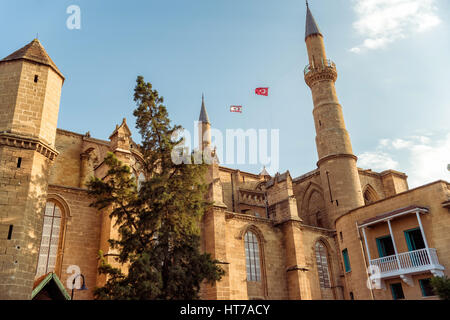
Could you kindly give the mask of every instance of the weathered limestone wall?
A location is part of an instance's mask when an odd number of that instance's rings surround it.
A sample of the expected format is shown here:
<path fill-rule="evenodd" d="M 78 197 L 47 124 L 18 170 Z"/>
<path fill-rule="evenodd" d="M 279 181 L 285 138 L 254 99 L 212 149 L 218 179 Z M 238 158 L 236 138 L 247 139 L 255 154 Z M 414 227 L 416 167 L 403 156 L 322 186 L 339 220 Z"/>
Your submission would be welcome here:
<path fill-rule="evenodd" d="M 61 207 L 65 222 L 65 228 L 61 232 L 62 242 L 63 246 L 59 252 L 56 271 L 58 276 L 70 294 L 71 292 L 70 288 L 67 284 L 67 280 L 75 273 L 75 270 L 67 270 L 71 266 L 78 266 L 81 273 L 85 276 L 87 291 L 79 291 L 75 290 L 74 299 L 93 299 L 93 291 L 96 285 L 97 279 L 98 254 L 100 247 L 100 235 L 102 216 L 96 209 L 89 206 L 93 199 L 87 195 L 86 190 L 75 188 L 66 188 L 58 186 L 50 185 L 48 189 L 48 200 L 56 202 Z"/>
<path fill-rule="evenodd" d="M 33 286 L 42 231 L 43 213 L 46 199 L 48 168 L 50 164 L 50 160 L 36 151 L 0 145 L 0 300 L 9 299 L 30 299 Z M 18 157 L 22 158 L 21 168 L 17 168 Z M 8 237 L 10 228 L 12 232 L 9 239 Z"/>

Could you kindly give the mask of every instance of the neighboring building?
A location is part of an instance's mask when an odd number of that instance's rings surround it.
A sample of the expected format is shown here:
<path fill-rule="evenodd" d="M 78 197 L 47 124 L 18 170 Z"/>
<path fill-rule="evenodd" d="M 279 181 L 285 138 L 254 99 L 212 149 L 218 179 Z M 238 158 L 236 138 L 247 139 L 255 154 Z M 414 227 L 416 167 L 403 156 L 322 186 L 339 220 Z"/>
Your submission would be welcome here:
<path fill-rule="evenodd" d="M 202 247 L 220 262 L 227 274 L 215 286 L 203 286 L 201 293 L 204 299 L 418 299 L 431 295 L 428 280 L 431 276 L 447 274 L 450 267 L 450 183 L 441 180 L 409 191 L 406 174 L 390 170 L 379 173 L 358 168 L 334 85 L 337 78 L 336 66 L 326 55 L 323 37 L 308 7 L 305 39 L 310 63 L 305 69 L 305 81 L 312 91 L 318 156 L 317 169 L 298 177 L 291 177 L 289 171 L 271 177 L 265 170 L 258 175 L 211 164 L 208 174 L 209 198 L 215 205 L 204 217 L 202 227 Z M 65 287 L 80 267 L 89 290 L 76 292 L 76 299 L 93 299 L 92 289 L 106 280 L 97 274 L 99 250 L 110 253 L 107 240 L 118 235 L 107 212 L 99 212 L 88 205 L 94 200 L 87 195 L 86 182 L 90 176 L 104 178 L 107 168 L 102 159 L 110 150 L 121 160 L 130 165 L 138 181 L 146 180 L 141 167 L 142 157 L 125 120 L 113 132 L 107 141 L 57 128 L 60 95 L 64 77 L 36 39 L 0 62 L 0 299 L 31 299 L 36 279 L 60 279 Z M 209 129 L 210 123 L 203 99 L 200 113 L 201 135 Z M 367 285 L 368 271 L 379 270 L 378 289 L 369 289 Z M 211 145 L 210 137 L 206 136 L 200 145 L 204 148 Z"/>

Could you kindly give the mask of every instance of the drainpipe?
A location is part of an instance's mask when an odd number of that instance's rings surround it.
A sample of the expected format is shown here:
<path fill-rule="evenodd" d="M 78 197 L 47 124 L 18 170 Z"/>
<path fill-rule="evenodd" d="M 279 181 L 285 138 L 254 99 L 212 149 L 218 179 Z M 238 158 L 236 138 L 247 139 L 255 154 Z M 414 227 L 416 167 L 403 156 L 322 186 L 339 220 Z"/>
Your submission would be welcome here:
<path fill-rule="evenodd" d="M 370 274 L 369 276 L 368 270 L 368 266 L 365 253 L 364 250 L 362 241 L 359 228 L 358 229 L 358 224 L 359 223 L 355 222 L 358 235 L 358 237 L 362 254 L 364 261 L 364 262 L 366 269 L 366 274 L 369 282 L 371 283 Z M 370 286 L 370 292 L 372 301 L 373 300 L 375 300 L 375 299 L 372 286 Z"/>

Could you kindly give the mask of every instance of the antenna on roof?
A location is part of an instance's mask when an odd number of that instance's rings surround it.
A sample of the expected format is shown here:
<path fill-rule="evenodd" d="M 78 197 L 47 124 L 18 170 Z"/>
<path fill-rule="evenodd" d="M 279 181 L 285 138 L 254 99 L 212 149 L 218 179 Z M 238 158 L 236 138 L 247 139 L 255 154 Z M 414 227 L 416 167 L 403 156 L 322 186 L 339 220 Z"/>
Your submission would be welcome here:
<path fill-rule="evenodd" d="M 306 0 L 306 5 L 308 9 L 309 7 L 309 5 L 308 0 Z"/>

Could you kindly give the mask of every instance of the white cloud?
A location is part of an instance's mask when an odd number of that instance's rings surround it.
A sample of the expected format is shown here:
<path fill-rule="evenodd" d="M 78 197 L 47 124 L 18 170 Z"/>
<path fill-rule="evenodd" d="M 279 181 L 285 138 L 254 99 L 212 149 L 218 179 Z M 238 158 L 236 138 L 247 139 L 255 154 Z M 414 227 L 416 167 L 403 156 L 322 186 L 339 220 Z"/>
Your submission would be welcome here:
<path fill-rule="evenodd" d="M 361 51 L 361 49 L 357 47 L 353 47 L 355 48 L 351 48 L 350 51 L 354 53 L 360 53 Z"/>
<path fill-rule="evenodd" d="M 358 157 L 358 166 L 364 168 L 370 168 L 381 171 L 388 169 L 396 169 L 401 164 L 401 171 L 405 171 L 408 176 L 409 186 L 412 188 L 438 180 L 443 180 L 450 181 L 450 173 L 447 169 L 447 165 L 450 164 L 450 133 L 438 137 L 437 135 L 421 136 L 413 136 L 402 139 L 381 139 L 375 151 L 365 152 Z"/>
<path fill-rule="evenodd" d="M 392 158 L 389 154 L 382 152 L 366 152 L 358 156 L 358 166 L 364 168 L 369 168 L 378 171 L 382 171 L 390 169 L 394 169 L 398 166 L 398 162 L 392 159 Z"/>
<path fill-rule="evenodd" d="M 438 25 L 441 21 L 436 13 L 437 10 L 435 4 L 436 0 L 353 0 L 354 11 L 356 12 L 358 20 L 353 23 L 353 27 L 359 34 L 365 38 L 362 44 L 350 49 L 350 52 L 359 53 L 364 50 L 381 48 L 399 39 L 410 37 L 416 33 L 427 31 Z"/>
<path fill-rule="evenodd" d="M 401 139 L 396 139 L 391 142 L 393 148 L 398 149 L 403 149 L 411 147 L 414 143 L 413 141 L 409 141 Z"/>

